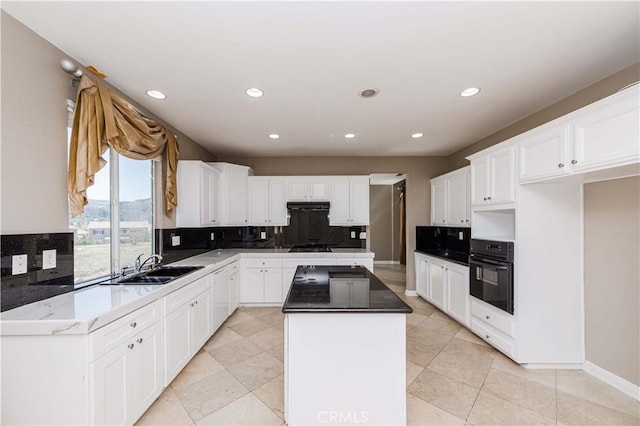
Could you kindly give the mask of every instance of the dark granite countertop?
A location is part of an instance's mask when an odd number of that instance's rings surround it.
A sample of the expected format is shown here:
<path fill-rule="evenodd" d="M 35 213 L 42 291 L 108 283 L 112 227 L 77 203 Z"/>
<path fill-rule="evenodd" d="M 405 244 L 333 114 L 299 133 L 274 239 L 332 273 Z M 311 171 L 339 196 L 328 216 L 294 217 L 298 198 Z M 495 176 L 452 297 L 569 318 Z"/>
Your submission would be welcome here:
<path fill-rule="evenodd" d="M 293 282 L 282 309 L 284 314 L 300 313 L 413 313 L 412 308 L 403 301 L 378 278 L 366 268 L 362 266 L 298 266 L 294 277 Z"/>
<path fill-rule="evenodd" d="M 459 264 L 465 266 L 469 265 L 468 257 L 469 257 L 468 253 L 457 252 L 450 250 L 415 250 L 415 252 L 431 256 L 440 258 L 444 260 Z"/>

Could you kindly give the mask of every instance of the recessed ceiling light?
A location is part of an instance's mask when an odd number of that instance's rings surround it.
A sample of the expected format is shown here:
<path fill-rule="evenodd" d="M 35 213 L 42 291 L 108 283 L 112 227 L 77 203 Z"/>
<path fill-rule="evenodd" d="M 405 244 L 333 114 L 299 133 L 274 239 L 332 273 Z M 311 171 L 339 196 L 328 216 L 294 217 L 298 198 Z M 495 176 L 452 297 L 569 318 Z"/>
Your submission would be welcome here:
<path fill-rule="evenodd" d="M 355 138 L 356 135 L 353 133 L 348 133 L 343 136 L 347 139 L 351 139 Z"/>
<path fill-rule="evenodd" d="M 420 132 L 416 133 L 415 133 L 410 136 L 415 139 L 420 138 L 423 136 L 423 133 L 418 133 Z"/>
<path fill-rule="evenodd" d="M 162 92 L 157 90 L 147 90 L 146 93 L 149 96 L 155 99 L 166 99 L 167 96 Z"/>
<path fill-rule="evenodd" d="M 364 89 L 360 94 L 361 97 L 368 98 L 372 97 L 376 95 L 377 95 L 378 91 L 374 89 Z"/>
<path fill-rule="evenodd" d="M 274 134 L 269 134 L 269 138 L 274 139 L 279 139 L 280 137 L 280 135 L 273 133 Z"/>
<path fill-rule="evenodd" d="M 473 96 L 479 93 L 480 91 L 480 89 L 475 87 L 471 87 L 464 90 L 460 93 L 460 96 L 464 97 L 468 97 Z"/>
<path fill-rule="evenodd" d="M 263 96 L 263 91 L 257 88 L 250 88 L 246 90 L 246 94 L 251 97 L 257 98 Z"/>

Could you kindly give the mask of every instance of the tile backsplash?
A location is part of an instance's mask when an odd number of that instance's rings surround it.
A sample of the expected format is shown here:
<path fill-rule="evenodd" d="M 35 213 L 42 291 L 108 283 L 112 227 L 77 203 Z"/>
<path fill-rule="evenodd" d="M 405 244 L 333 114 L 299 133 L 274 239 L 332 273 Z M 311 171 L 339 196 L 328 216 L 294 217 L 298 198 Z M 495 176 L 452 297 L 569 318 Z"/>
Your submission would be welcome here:
<path fill-rule="evenodd" d="M 0 243 L 1 268 L 0 275 L 0 297 L 1 311 L 3 311 L 74 290 L 74 248 L 72 231 L 63 233 L 25 234 L 2 235 Z M 43 268 L 43 251 L 55 250 L 55 254 L 50 252 L 50 260 L 55 261 L 55 267 Z M 18 271 L 18 262 L 13 256 L 27 256 L 24 265 L 25 272 L 14 274 L 14 266 Z"/>

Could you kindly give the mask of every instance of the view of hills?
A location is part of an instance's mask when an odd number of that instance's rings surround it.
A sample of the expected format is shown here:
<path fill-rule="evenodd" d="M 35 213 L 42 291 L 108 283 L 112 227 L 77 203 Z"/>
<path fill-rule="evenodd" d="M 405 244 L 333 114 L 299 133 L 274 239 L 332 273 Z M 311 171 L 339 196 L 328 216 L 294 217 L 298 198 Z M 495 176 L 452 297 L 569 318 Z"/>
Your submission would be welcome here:
<path fill-rule="evenodd" d="M 85 206 L 84 213 L 76 218 L 70 218 L 69 225 L 81 228 L 86 227 L 90 221 L 108 221 L 110 212 L 110 202 L 107 200 L 93 200 L 89 199 L 89 204 Z M 132 201 L 121 201 L 119 205 L 121 221 L 149 221 L 152 216 L 152 205 L 151 198 Z"/>

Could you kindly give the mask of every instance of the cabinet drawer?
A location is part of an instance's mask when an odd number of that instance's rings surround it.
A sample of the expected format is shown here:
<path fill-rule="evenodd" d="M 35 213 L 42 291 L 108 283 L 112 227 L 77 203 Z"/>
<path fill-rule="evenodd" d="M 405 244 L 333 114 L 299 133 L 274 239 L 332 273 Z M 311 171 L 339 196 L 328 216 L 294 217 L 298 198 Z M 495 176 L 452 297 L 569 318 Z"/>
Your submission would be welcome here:
<path fill-rule="evenodd" d="M 239 272 L 239 262 L 237 261 L 234 262 L 226 266 L 225 269 L 229 271 L 229 275 L 232 275 L 238 272 Z"/>
<path fill-rule="evenodd" d="M 90 343 L 91 351 L 90 360 L 94 361 L 117 346 L 123 344 L 133 336 L 161 319 L 161 306 L 160 299 L 135 311 L 101 328 L 90 334 Z"/>
<path fill-rule="evenodd" d="M 265 258 L 259 259 L 254 259 L 248 258 L 250 259 L 242 259 L 243 266 L 249 268 L 260 268 L 264 267 L 269 268 L 282 268 L 282 259 L 269 259 Z"/>
<path fill-rule="evenodd" d="M 284 268 L 297 268 L 298 265 L 336 265 L 336 258 L 311 258 L 299 257 L 301 258 L 284 259 L 282 264 Z"/>
<path fill-rule="evenodd" d="M 207 275 L 168 295 L 164 299 L 165 316 L 187 303 L 191 300 L 194 299 L 201 293 L 209 288 L 210 284 L 211 275 Z"/>
<path fill-rule="evenodd" d="M 475 300 L 472 300 L 471 312 L 472 316 L 476 317 L 487 324 L 510 337 L 515 337 L 515 320 L 508 314 L 503 314 L 494 309 L 488 307 Z"/>
<path fill-rule="evenodd" d="M 472 331 L 500 351 L 512 358 L 515 358 L 515 341 L 503 335 L 498 331 L 489 326 L 486 323 L 474 317 L 471 320 L 471 327 Z"/>

